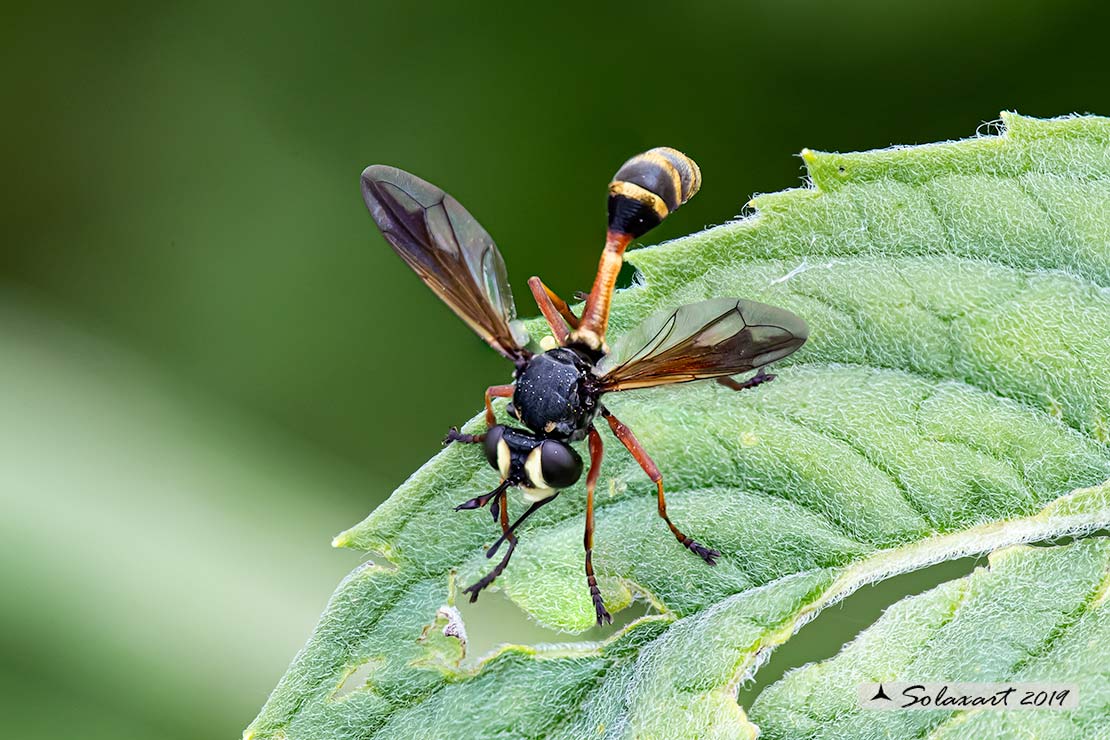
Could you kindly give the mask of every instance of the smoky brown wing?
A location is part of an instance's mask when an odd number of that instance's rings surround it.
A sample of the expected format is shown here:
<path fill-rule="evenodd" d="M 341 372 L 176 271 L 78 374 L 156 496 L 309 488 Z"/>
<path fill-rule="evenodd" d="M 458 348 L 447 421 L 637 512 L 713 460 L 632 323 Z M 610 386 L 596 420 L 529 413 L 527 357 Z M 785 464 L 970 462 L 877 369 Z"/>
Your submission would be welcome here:
<path fill-rule="evenodd" d="M 403 170 L 383 165 L 374 165 L 365 169 L 361 177 L 361 188 L 365 203 L 383 235 L 398 254 L 445 303 L 494 349 L 513 360 L 528 356 L 522 347 L 528 339 L 515 318 L 515 308 L 503 258 L 488 233 L 456 200 L 437 187 Z"/>
<path fill-rule="evenodd" d="M 687 305 L 655 314 L 615 342 L 610 353 L 600 361 L 598 371 L 603 391 L 617 391 L 733 375 L 765 366 L 794 352 L 807 340 L 808 328 L 802 319 L 786 310 L 756 302 L 733 298 L 718 298 Z"/>

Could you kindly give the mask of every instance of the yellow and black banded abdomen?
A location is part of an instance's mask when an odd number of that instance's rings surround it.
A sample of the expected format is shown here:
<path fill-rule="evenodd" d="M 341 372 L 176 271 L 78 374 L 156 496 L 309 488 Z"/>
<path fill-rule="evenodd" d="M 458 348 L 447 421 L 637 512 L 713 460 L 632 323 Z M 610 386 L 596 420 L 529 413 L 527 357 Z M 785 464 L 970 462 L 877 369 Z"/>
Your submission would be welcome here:
<path fill-rule="evenodd" d="M 629 159 L 617 172 L 609 187 L 609 230 L 638 237 L 650 230 L 697 192 L 701 183 L 701 173 L 696 163 L 681 152 L 669 147 L 657 147 Z"/>

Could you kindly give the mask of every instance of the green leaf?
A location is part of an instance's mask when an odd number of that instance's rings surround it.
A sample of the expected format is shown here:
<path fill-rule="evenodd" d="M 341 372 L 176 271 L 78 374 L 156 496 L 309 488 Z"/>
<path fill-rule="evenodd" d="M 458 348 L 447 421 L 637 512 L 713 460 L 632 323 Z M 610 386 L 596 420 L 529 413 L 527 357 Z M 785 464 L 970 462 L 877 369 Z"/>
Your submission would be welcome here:
<path fill-rule="evenodd" d="M 988 568 L 897 603 L 834 658 L 796 670 L 763 691 L 752 708 L 752 717 L 761 729 L 763 740 L 817 738 L 982 738 L 1035 737 L 1042 740 L 1096 737 L 1107 730 L 1110 684 L 1107 678 L 1110 654 L 1110 538 L 1096 537 L 1070 545 L 1051 548 L 1016 546 L 992 552 Z M 860 709 L 856 692 L 858 684 L 894 680 L 918 682 L 1053 682 L 1077 684 L 1080 707 L 1071 711 L 877 711 Z"/>
<path fill-rule="evenodd" d="M 482 551 L 499 533 L 486 514 L 452 511 L 452 505 L 494 488 L 498 478 L 475 446 L 452 446 L 433 458 L 361 524 L 336 537 L 336 544 L 366 550 L 386 563 L 363 565 L 340 585 L 314 633 L 245 735 L 252 738 L 743 737 L 755 734 L 734 694 L 767 654 L 823 608 L 870 582 L 942 560 L 1110 525 L 1110 119 L 1078 118 L 1041 121 L 1004 114 L 1005 134 L 952 143 L 847 155 L 803 153 L 814 187 L 758 197 L 751 217 L 630 255 L 643 280 L 615 298 L 611 335 L 618 336 L 656 310 L 720 296 L 738 296 L 789 309 L 809 322 L 810 343 L 776 367 L 777 381 L 737 394 L 711 382 L 615 394 L 605 402 L 637 435 L 663 471 L 671 516 L 685 531 L 723 554 L 715 569 L 681 549 L 655 514 L 654 486 L 610 435 L 599 488 L 594 561 L 610 611 L 644 598 L 659 613 L 636 620 L 607 642 L 505 647 L 475 663 L 452 663 L 425 639 L 453 598 L 453 573 L 466 584 L 490 567 Z M 569 632 L 582 632 L 594 622 L 581 564 L 583 489 L 577 485 L 533 517 L 499 586 L 537 622 Z M 355 690 L 339 690 L 357 670 Z"/>

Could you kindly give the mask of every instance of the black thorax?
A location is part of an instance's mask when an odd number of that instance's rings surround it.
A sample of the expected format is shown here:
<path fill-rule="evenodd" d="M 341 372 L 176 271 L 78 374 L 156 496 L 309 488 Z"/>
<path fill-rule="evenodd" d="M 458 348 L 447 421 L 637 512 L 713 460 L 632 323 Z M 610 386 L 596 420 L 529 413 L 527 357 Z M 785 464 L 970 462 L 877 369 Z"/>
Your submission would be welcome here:
<path fill-rule="evenodd" d="M 574 348 L 560 347 L 530 358 L 517 373 L 515 390 L 512 403 L 513 415 L 541 438 L 577 441 L 584 439 L 598 409 L 599 388 L 596 377 L 592 371 L 593 363 L 589 357 Z"/>

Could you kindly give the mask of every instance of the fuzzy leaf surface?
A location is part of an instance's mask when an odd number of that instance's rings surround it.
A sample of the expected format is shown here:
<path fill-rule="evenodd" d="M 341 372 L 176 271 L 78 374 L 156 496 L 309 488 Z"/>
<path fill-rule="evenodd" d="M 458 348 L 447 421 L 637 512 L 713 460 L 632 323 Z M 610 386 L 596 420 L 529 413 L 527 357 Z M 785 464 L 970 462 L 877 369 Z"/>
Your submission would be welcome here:
<path fill-rule="evenodd" d="M 756 197 L 754 216 L 628 255 L 644 280 L 616 296 L 610 332 L 615 338 L 658 309 L 731 295 L 783 307 L 805 318 L 811 329 L 806 347 L 775 367 L 779 379 L 740 394 L 707 382 L 609 395 L 606 405 L 637 434 L 664 474 L 671 517 L 689 534 L 723 554 L 713 569 L 679 547 L 655 513 L 654 486 L 606 429 L 593 560 L 611 612 L 645 598 L 659 614 L 636 620 L 607 642 L 505 647 L 475 664 L 446 661 L 428 641 L 440 608 L 452 601 L 450 573 L 467 585 L 490 566 L 482 552 L 499 533 L 486 514 L 452 511 L 453 505 L 493 488 L 499 480 L 476 446 L 452 446 L 427 463 L 364 521 L 336 538 L 336 544 L 371 552 L 385 565 L 365 564 L 340 584 L 315 631 L 247 732 L 247 737 L 334 740 L 353 738 L 744 737 L 755 733 L 734 693 L 764 657 L 822 609 L 867 583 L 946 559 L 1110 525 L 1110 120 L 1086 117 L 1043 121 L 1005 114 L 1005 132 L 958 142 L 844 155 L 803 152 L 813 187 Z M 582 570 L 583 487 L 580 483 L 543 509 L 521 531 L 521 544 L 498 586 L 536 621 L 570 633 L 583 632 L 594 620 Z M 338 691 L 355 670 L 366 674 L 353 691 Z"/>
<path fill-rule="evenodd" d="M 946 583 L 926 593 L 900 601 L 832 659 L 795 670 L 762 692 L 752 707 L 752 718 L 762 730 L 764 740 L 834 738 L 846 740 L 899 737 L 938 740 L 1027 737 L 1045 740 L 1105 737 L 1110 701 L 1110 539 L 1093 537 L 1060 547 L 1011 546 L 991 553 L 988 568 L 978 568 L 972 575 Z M 979 709 L 920 711 L 877 711 L 860 709 L 855 689 L 860 683 L 898 681 L 928 682 L 1055 683 L 1076 685 L 1080 701 L 1077 710 L 1003 711 Z"/>

